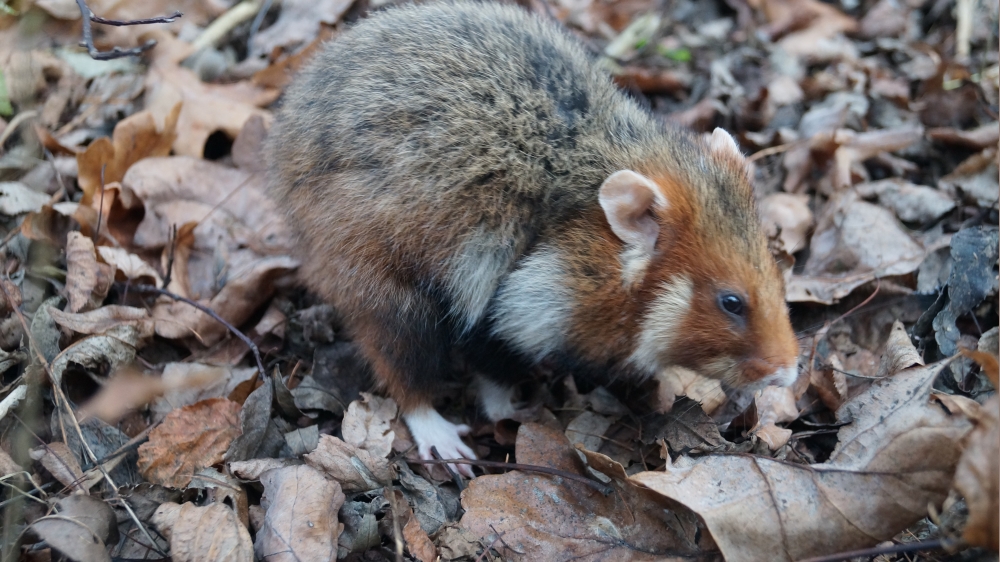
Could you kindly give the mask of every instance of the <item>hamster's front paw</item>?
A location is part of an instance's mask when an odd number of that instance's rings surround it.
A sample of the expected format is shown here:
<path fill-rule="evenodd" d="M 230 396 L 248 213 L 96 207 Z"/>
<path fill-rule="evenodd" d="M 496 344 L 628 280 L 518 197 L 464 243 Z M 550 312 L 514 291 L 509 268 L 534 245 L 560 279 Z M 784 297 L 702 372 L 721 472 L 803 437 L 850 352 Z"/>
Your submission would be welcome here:
<path fill-rule="evenodd" d="M 403 417 L 418 448 L 418 455 L 425 460 L 433 460 L 432 447 L 436 448 L 441 459 L 458 459 L 462 458 L 473 460 L 477 458 L 474 452 L 462 441 L 461 437 L 469 434 L 471 430 L 469 426 L 462 424 L 454 424 L 444 418 L 432 407 L 423 407 L 404 414 Z M 475 477 L 470 464 L 449 464 L 450 468 L 469 478 Z"/>

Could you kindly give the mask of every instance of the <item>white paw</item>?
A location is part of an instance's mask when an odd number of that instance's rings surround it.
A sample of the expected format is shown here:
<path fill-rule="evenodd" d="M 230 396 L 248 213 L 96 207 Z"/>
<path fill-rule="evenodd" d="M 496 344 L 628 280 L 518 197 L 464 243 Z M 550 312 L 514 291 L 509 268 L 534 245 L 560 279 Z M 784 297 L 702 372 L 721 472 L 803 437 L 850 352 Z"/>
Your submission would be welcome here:
<path fill-rule="evenodd" d="M 478 377 L 479 384 L 478 401 L 482 410 L 490 421 L 495 422 L 512 417 L 516 410 L 513 403 L 515 388 L 501 385 L 483 376 Z"/>
<path fill-rule="evenodd" d="M 436 448 L 441 459 L 457 459 L 461 458 L 473 460 L 477 458 L 474 452 L 462 441 L 461 437 L 468 434 L 471 430 L 469 426 L 462 424 L 454 424 L 445 419 L 432 407 L 423 407 L 404 414 L 403 417 L 418 448 L 419 456 L 425 460 L 433 460 L 432 447 Z M 471 465 L 463 464 L 451 464 L 451 468 L 470 478 L 474 477 Z"/>

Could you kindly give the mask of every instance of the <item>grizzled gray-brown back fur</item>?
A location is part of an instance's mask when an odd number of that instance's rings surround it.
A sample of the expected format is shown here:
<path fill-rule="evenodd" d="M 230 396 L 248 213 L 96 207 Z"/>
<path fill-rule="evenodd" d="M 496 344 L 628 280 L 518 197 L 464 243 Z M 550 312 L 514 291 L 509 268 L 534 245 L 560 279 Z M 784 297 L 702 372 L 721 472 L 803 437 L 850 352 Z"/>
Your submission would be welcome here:
<path fill-rule="evenodd" d="M 554 24 L 528 14 L 516 7 L 474 2 L 394 8 L 364 20 L 324 47 L 289 89 L 269 142 L 272 195 L 289 214 L 306 250 L 302 273 L 310 287 L 350 314 L 386 315 L 390 309 L 412 312 L 411 320 L 430 325 L 438 314 L 452 319 L 459 331 L 473 328 L 483 317 L 501 279 L 552 230 L 557 231 L 563 221 L 597 208 L 597 191 L 603 180 L 618 169 L 669 170 L 700 199 L 706 227 L 722 229 L 737 243 L 758 245 L 757 220 L 750 194 L 729 188 L 741 171 L 706 163 L 704 144 L 688 133 L 659 123 L 619 91 L 574 39 Z"/>

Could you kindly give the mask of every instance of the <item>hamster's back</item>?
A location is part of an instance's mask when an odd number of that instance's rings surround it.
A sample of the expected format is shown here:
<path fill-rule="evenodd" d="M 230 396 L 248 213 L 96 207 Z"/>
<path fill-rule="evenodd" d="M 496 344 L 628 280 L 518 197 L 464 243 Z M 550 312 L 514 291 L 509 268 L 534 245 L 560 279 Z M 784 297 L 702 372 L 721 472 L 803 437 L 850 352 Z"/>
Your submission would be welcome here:
<path fill-rule="evenodd" d="M 370 17 L 327 45 L 290 87 L 271 136 L 272 195 L 286 210 L 309 253 L 303 267 L 304 278 L 315 291 L 339 304 L 348 297 L 333 284 L 348 287 L 352 300 L 376 289 L 371 281 L 387 276 L 402 285 L 422 284 L 442 295 L 450 314 L 468 327 L 479 319 L 499 279 L 545 228 L 597 205 L 596 190 L 608 174 L 631 165 L 637 145 L 654 143 L 658 130 L 635 104 L 623 96 L 564 31 L 511 5 L 448 2 L 430 6 L 396 8 Z"/>

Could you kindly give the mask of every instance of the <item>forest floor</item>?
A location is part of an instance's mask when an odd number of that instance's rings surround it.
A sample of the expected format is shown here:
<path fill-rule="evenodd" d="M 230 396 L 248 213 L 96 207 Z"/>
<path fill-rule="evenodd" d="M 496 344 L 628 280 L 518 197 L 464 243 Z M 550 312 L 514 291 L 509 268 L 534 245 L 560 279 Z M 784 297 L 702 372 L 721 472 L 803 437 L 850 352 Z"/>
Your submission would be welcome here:
<path fill-rule="evenodd" d="M 741 394 L 683 368 L 662 373 L 658 387 L 594 386 L 565 373 L 542 372 L 521 390 L 527 408 L 494 425 L 477 412 L 469 384 L 452 380 L 438 406 L 447 417 L 472 425 L 471 443 L 485 465 L 471 482 L 450 476 L 441 465 L 420 464 L 395 403 L 378 395 L 337 313 L 297 285 L 294 240 L 265 194 L 262 144 L 290 77 L 319 47 L 371 11 L 388 8 L 386 0 L 91 1 L 95 16 L 143 25 L 83 24 L 76 0 L 0 2 L 0 499 L 2 560 L 414 560 L 805 560 L 997 560 L 1000 399 L 996 398 L 998 329 L 998 2 L 991 0 L 525 0 L 520 4 L 578 35 L 621 87 L 657 116 L 707 134 L 719 126 L 731 132 L 753 165 L 757 201 L 774 256 L 785 266 L 786 297 L 801 344 L 800 377 L 794 386 Z M 141 50 L 97 61 L 80 42 L 90 36 L 95 51 Z M 643 397 L 677 397 L 669 413 L 657 413 Z"/>

